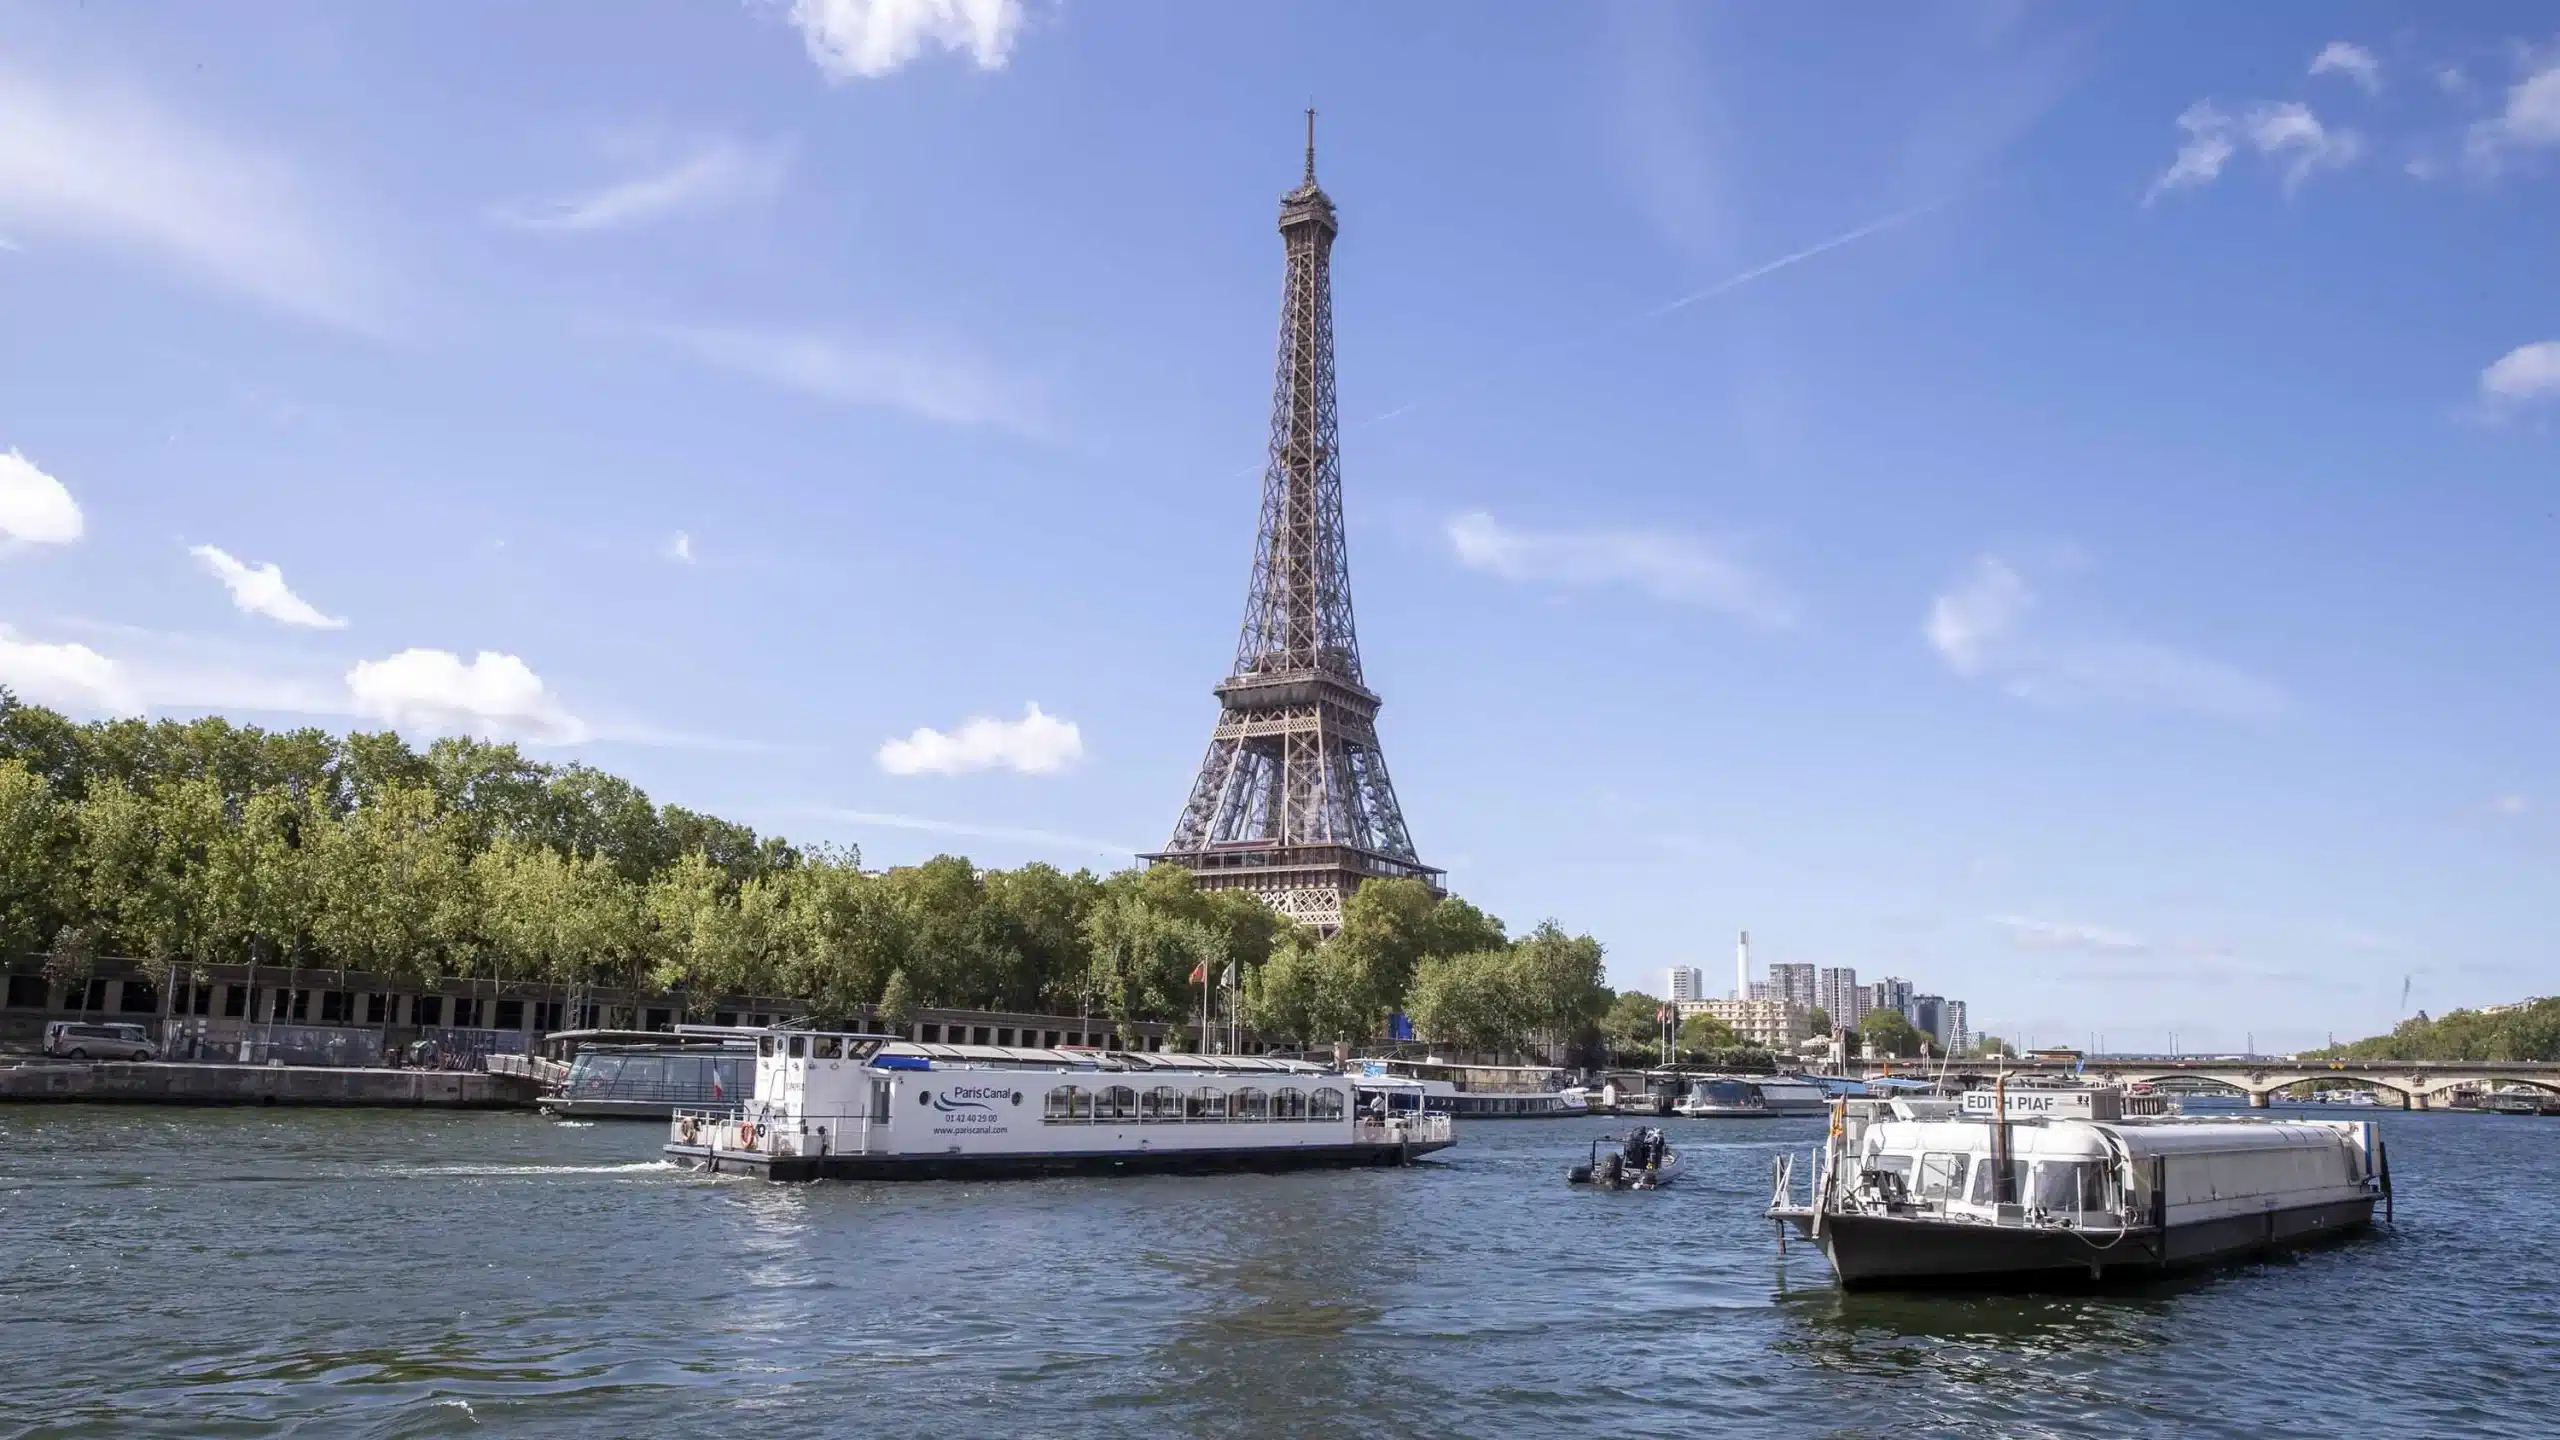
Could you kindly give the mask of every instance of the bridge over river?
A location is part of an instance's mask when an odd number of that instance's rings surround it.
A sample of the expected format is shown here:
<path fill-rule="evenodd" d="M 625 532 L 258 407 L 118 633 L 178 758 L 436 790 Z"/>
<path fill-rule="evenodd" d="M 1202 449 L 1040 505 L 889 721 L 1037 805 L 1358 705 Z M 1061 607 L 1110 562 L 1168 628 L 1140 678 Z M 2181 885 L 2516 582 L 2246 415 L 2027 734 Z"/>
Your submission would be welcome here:
<path fill-rule="evenodd" d="M 2092 1080 L 2121 1084 L 2191 1081 L 2209 1082 L 2245 1094 L 2253 1107 L 2267 1107 L 2274 1091 L 2307 1081 L 2362 1082 L 2398 1099 L 2402 1109 L 2430 1110 L 2447 1101 L 2455 1090 L 2521 1085 L 2560 1095 L 2560 1062 L 2514 1061 L 2360 1061 L 2271 1057 L 2150 1057 L 2111 1055 L 2074 1060 L 2012 1060 L 2001 1066 L 2009 1076 Z M 1937 1075 L 1938 1068 L 1915 1060 L 1870 1064 L 1862 1069 L 1865 1077 Z M 1993 1072 L 1977 1059 L 1950 1064 L 1945 1073 L 1988 1085 Z"/>

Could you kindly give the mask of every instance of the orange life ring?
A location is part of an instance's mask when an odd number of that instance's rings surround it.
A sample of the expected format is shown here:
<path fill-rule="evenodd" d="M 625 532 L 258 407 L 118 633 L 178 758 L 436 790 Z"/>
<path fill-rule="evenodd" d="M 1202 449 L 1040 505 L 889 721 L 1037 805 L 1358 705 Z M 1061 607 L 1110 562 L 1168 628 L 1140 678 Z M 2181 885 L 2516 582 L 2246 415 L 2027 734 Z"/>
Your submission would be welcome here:
<path fill-rule="evenodd" d="M 741 1122 L 738 1128 L 741 1148 L 752 1151 L 755 1147 L 758 1131 L 757 1125 L 753 1122 Z"/>

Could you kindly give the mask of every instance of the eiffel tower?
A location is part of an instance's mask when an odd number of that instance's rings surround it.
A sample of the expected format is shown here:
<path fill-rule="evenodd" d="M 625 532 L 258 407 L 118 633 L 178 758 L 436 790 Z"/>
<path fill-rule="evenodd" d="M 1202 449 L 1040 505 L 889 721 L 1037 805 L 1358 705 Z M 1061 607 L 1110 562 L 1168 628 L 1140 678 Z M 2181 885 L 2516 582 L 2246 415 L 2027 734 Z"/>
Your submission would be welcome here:
<path fill-rule="evenodd" d="M 1417 878 L 1438 890 L 1443 872 L 1420 863 L 1389 778 L 1373 722 L 1382 701 L 1364 684 L 1353 619 L 1342 512 L 1329 262 L 1338 226 L 1333 203 L 1315 181 L 1314 112 L 1309 110 L 1304 181 L 1282 198 L 1278 226 L 1285 246 L 1286 270 L 1273 410 L 1255 559 L 1233 671 L 1215 690 L 1223 708 L 1190 795 L 1165 850 L 1141 858 L 1186 865 L 1203 889 L 1247 889 L 1285 916 L 1328 933 L 1339 926 L 1344 898 L 1370 878 Z"/>

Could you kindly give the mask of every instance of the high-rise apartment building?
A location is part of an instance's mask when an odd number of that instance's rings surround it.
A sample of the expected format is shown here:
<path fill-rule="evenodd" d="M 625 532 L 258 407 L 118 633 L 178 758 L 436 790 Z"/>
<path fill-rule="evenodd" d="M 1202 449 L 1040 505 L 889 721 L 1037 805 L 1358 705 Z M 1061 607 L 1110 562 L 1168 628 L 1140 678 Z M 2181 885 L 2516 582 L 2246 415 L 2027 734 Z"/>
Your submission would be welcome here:
<path fill-rule="evenodd" d="M 1929 1039 L 1934 1052 L 1941 1055 L 1948 1054 L 1945 1000 L 1941 995 L 1915 994 L 1912 998 L 1908 1015 L 1913 1027 Z"/>
<path fill-rule="evenodd" d="M 1668 998 L 1675 1003 L 1705 999 L 1702 971 L 1698 967 L 1674 966 L 1667 971 Z"/>
<path fill-rule="evenodd" d="M 1914 994 L 1913 981 L 1898 977 L 1888 977 L 1874 982 L 1869 988 L 1869 1010 L 1892 1010 L 1917 1027 L 1917 1022 L 1911 1013 Z"/>
<path fill-rule="evenodd" d="M 1835 1028 L 1855 1029 L 1867 1008 L 1865 990 L 1859 985 L 1854 967 L 1822 967 L 1817 978 L 1816 1002 L 1824 1011 Z"/>
<path fill-rule="evenodd" d="M 1976 1040 L 1970 1029 L 1966 1002 L 1952 999 L 1944 1002 L 1945 1021 L 1947 1029 L 1947 1043 L 1951 1053 L 1961 1054 L 1971 1051 Z"/>
<path fill-rule="evenodd" d="M 1810 963 L 1788 962 L 1771 964 L 1768 968 L 1771 997 L 1810 1009 L 1819 1004 L 1817 967 Z"/>

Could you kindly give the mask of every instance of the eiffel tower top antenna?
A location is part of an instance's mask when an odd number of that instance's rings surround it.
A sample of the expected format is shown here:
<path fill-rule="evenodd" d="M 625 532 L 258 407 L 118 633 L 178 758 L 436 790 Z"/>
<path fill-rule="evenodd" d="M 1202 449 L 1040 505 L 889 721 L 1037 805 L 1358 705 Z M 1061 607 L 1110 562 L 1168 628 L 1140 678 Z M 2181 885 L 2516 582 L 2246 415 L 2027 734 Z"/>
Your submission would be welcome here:
<path fill-rule="evenodd" d="M 1369 878 L 1411 878 L 1437 888 L 1441 872 L 1419 862 L 1388 775 L 1373 723 L 1381 701 L 1364 681 L 1352 609 L 1342 501 L 1329 257 L 1340 225 L 1332 200 L 1314 180 L 1314 108 L 1308 107 L 1303 183 L 1282 196 L 1278 223 L 1286 259 L 1277 365 L 1255 558 L 1233 669 L 1216 691 L 1223 710 L 1191 795 L 1165 850 L 1144 858 L 1188 866 L 1202 887 L 1248 889 L 1291 918 L 1326 931 L 1339 924 L 1341 901 Z"/>

